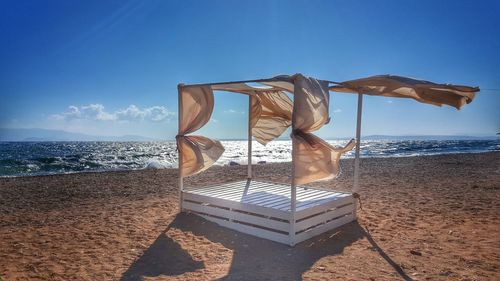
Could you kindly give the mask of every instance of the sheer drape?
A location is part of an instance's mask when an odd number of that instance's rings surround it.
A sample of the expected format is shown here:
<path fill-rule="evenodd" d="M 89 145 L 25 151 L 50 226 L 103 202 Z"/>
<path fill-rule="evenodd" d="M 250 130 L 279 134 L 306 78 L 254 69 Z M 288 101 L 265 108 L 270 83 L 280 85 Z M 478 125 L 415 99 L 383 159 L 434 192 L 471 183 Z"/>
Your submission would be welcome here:
<path fill-rule="evenodd" d="M 325 141 L 311 133 L 317 130 L 330 121 L 328 110 L 329 101 L 328 82 L 305 77 L 299 74 L 294 76 L 294 104 L 293 115 L 292 130 L 293 148 L 294 182 L 296 185 L 309 183 L 314 181 L 331 179 L 338 175 L 339 171 L 339 160 L 341 155 L 354 147 L 355 142 L 352 139 L 344 148 L 335 148 L 331 146 Z"/>
<path fill-rule="evenodd" d="M 205 170 L 215 163 L 225 150 L 219 141 L 214 140 L 201 136 L 187 135 L 196 131 L 205 125 L 209 120 L 213 111 L 214 103 L 214 99 L 212 89 L 208 86 L 201 87 L 189 87 L 181 88 L 182 93 L 180 94 L 179 131 L 177 137 L 177 148 L 182 161 L 179 165 L 180 170 L 183 177 L 195 174 Z"/>
<path fill-rule="evenodd" d="M 251 114 L 250 125 L 252 129 L 252 134 L 259 143 L 265 145 L 270 141 L 277 138 L 282 135 L 285 130 L 292 124 L 292 117 L 293 103 L 285 93 L 281 91 L 270 91 L 268 92 L 260 92 L 257 94 L 251 96 Z"/>

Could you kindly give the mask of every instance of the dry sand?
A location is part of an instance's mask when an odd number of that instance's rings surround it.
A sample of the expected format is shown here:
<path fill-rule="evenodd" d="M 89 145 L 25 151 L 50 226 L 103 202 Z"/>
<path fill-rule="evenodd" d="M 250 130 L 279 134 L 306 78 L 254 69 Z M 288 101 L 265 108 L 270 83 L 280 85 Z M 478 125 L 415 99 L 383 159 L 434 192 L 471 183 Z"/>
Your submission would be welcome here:
<path fill-rule="evenodd" d="M 155 170 L 96 173 L 0 179 L 0 275 L 5 281 L 16 280 L 296 280 L 500 280 L 500 152 L 493 153 L 362 160 L 362 209 L 357 221 L 304 242 L 293 248 L 225 229 L 192 215 L 177 214 L 176 170 Z M 208 182 L 222 182 L 245 178 L 246 166 L 233 167 L 215 167 L 201 175 L 189 179 L 186 184 L 199 185 Z M 255 169 L 258 178 L 283 182 L 289 182 L 290 164 L 258 165 Z M 344 160 L 343 173 L 339 179 L 314 185 L 349 191 L 352 181 L 352 160 Z"/>

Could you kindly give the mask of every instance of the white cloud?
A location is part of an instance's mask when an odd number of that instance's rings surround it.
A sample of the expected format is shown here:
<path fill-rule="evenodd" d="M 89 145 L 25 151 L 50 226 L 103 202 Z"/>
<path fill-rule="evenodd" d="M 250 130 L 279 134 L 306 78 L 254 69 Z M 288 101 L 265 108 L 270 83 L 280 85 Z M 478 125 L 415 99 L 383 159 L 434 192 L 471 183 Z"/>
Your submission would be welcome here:
<path fill-rule="evenodd" d="M 85 120 L 108 121 L 143 121 L 143 120 L 156 122 L 165 121 L 169 121 L 175 114 L 175 112 L 171 112 L 165 106 L 154 106 L 141 109 L 135 105 L 129 105 L 127 108 L 113 112 L 107 112 L 102 104 L 88 104 L 90 105 L 75 106 L 73 105 L 69 106 L 67 111 L 59 114 L 54 114 L 50 116 L 50 119 L 57 120 Z"/>
<path fill-rule="evenodd" d="M 109 113 L 104 110 L 104 106 L 101 104 L 92 104 L 88 105 L 79 107 L 81 108 L 73 107 L 76 108 L 77 112 L 83 113 L 83 116 L 89 117 L 100 121 L 112 121 L 117 119 L 116 115 L 111 113 Z"/>
<path fill-rule="evenodd" d="M 168 111 L 166 107 L 162 106 L 154 106 L 142 109 L 142 110 L 135 105 L 131 105 L 123 110 L 118 111 L 114 114 L 121 120 L 149 120 L 158 122 L 169 119 L 175 115 L 175 113 Z"/>
<path fill-rule="evenodd" d="M 225 110 L 224 113 L 235 114 L 243 114 L 246 112 L 242 111 L 238 111 L 233 109 L 228 109 L 230 110 Z"/>
<path fill-rule="evenodd" d="M 342 109 L 338 108 L 336 109 L 335 110 L 334 108 L 333 113 L 338 113 L 342 112 Z"/>
<path fill-rule="evenodd" d="M 392 104 L 393 102 L 393 100 L 389 100 L 391 99 L 387 100 L 386 99 L 386 103 Z"/>

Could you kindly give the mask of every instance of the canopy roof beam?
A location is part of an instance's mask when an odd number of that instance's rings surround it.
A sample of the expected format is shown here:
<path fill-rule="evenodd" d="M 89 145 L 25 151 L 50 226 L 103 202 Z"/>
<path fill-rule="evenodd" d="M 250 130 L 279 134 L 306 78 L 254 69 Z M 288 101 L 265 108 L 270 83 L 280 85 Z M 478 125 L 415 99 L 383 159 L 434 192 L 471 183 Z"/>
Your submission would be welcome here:
<path fill-rule="evenodd" d="M 233 81 L 217 82 L 209 83 L 189 84 L 178 84 L 184 87 L 200 87 L 204 86 L 221 85 L 237 84 L 244 83 L 260 83 L 271 82 L 282 81 L 276 78 L 268 78 L 266 79 L 261 79 L 247 80 Z M 327 82 L 330 84 L 334 84 L 339 85 L 342 83 L 338 82 L 326 80 L 322 80 Z"/>

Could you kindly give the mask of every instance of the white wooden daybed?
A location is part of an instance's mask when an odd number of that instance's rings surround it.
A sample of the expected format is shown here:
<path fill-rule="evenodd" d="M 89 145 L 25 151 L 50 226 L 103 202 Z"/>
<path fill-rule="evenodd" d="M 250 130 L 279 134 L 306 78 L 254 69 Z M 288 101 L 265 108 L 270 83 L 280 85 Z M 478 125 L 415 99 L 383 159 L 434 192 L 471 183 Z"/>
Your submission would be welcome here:
<path fill-rule="evenodd" d="M 314 236 L 352 221 L 356 218 L 355 208 L 356 204 L 351 193 L 339 192 L 314 188 L 296 187 L 296 208 L 292 218 L 296 221 L 292 227 L 290 222 L 292 217 L 291 208 L 291 192 L 290 185 L 251 180 L 240 181 L 195 188 L 187 188 L 183 190 L 182 195 L 183 200 L 182 205 L 183 210 L 199 215 L 222 226 L 263 238 L 291 245 L 301 242 Z M 293 231 L 295 235 L 289 235 Z"/>

